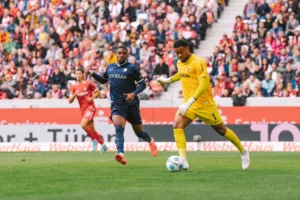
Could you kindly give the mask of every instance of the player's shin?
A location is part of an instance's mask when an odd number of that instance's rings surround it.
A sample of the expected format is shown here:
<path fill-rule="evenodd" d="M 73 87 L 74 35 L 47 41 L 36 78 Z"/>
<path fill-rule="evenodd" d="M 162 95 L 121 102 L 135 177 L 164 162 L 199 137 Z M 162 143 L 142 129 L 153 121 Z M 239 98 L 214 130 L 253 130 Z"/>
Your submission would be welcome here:
<path fill-rule="evenodd" d="M 183 129 L 177 128 L 179 129 L 173 129 L 174 133 L 174 135 L 177 147 L 179 154 L 180 157 L 186 159 L 186 139 L 184 131 L 184 129 Z"/>
<path fill-rule="evenodd" d="M 143 131 L 138 133 L 138 132 L 135 133 L 137 136 L 138 137 L 144 140 L 144 141 L 151 142 L 151 138 L 148 133 L 147 131 L 143 130 Z"/>
<path fill-rule="evenodd" d="M 116 125 L 115 127 L 116 137 L 115 141 L 116 147 L 118 151 L 118 153 L 122 153 L 123 155 L 124 151 L 124 128 L 120 125 Z"/>
<path fill-rule="evenodd" d="M 104 142 L 102 138 L 98 132 L 96 131 L 94 131 L 94 136 L 97 141 L 102 145 L 104 144 Z"/>
<path fill-rule="evenodd" d="M 237 136 L 231 129 L 227 128 L 226 132 L 224 136 L 226 138 L 234 145 L 236 146 L 241 153 L 245 151 L 245 150 L 238 137 Z"/>
<path fill-rule="evenodd" d="M 89 137 L 94 141 L 95 139 L 94 134 L 91 128 L 90 127 L 86 127 L 85 130 Z"/>

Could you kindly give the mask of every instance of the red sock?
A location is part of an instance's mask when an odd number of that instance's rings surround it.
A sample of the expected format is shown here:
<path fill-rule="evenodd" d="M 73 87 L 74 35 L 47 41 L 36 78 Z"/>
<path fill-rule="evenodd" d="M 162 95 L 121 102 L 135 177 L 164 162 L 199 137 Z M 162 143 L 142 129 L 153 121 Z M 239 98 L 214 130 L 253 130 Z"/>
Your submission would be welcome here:
<path fill-rule="evenodd" d="M 101 134 L 98 134 L 95 130 L 94 135 L 95 139 L 102 145 L 104 144 L 104 142 L 100 135 Z"/>
<path fill-rule="evenodd" d="M 94 134 L 90 127 L 87 127 L 85 130 L 86 132 L 92 140 L 95 140 Z"/>

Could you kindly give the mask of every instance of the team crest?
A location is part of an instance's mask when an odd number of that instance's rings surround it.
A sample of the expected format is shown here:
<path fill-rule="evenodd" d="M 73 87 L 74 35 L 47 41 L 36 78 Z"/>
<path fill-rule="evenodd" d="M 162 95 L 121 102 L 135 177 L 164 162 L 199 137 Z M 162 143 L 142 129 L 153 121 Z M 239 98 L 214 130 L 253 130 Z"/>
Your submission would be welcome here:
<path fill-rule="evenodd" d="M 188 75 L 188 73 L 190 69 L 191 68 L 187 68 L 186 72 Z"/>
<path fill-rule="evenodd" d="M 126 72 L 127 70 L 127 68 L 125 68 L 124 67 L 123 72 Z"/>
<path fill-rule="evenodd" d="M 85 86 L 84 91 L 87 91 L 87 88 Z"/>

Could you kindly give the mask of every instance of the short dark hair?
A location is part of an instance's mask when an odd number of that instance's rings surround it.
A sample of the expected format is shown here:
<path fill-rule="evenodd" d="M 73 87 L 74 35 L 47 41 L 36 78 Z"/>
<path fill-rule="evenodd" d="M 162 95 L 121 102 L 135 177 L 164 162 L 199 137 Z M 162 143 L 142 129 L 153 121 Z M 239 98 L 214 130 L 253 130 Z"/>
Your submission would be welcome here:
<path fill-rule="evenodd" d="M 173 45 L 173 48 L 188 47 L 189 47 L 189 45 L 187 41 L 183 39 L 178 39 L 180 40 L 175 41 Z"/>
<path fill-rule="evenodd" d="M 77 71 L 81 71 L 80 72 L 84 73 L 84 71 L 83 67 L 79 67 L 75 70 Z"/>
<path fill-rule="evenodd" d="M 125 52 L 128 52 L 128 50 L 126 46 L 122 45 L 120 46 L 119 47 L 118 45 L 117 50 L 119 49 L 123 49 L 127 51 Z"/>

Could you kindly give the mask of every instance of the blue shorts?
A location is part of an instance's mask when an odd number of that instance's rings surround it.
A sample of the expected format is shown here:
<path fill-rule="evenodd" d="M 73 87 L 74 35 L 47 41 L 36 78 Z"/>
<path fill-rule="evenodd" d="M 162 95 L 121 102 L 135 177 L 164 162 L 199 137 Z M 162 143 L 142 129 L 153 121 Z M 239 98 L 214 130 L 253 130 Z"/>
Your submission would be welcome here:
<path fill-rule="evenodd" d="M 121 104 L 113 102 L 111 104 L 111 118 L 112 120 L 112 116 L 117 115 L 124 117 L 129 123 L 136 125 L 142 124 L 142 121 L 140 113 L 139 102 L 131 103 L 127 103 Z"/>

